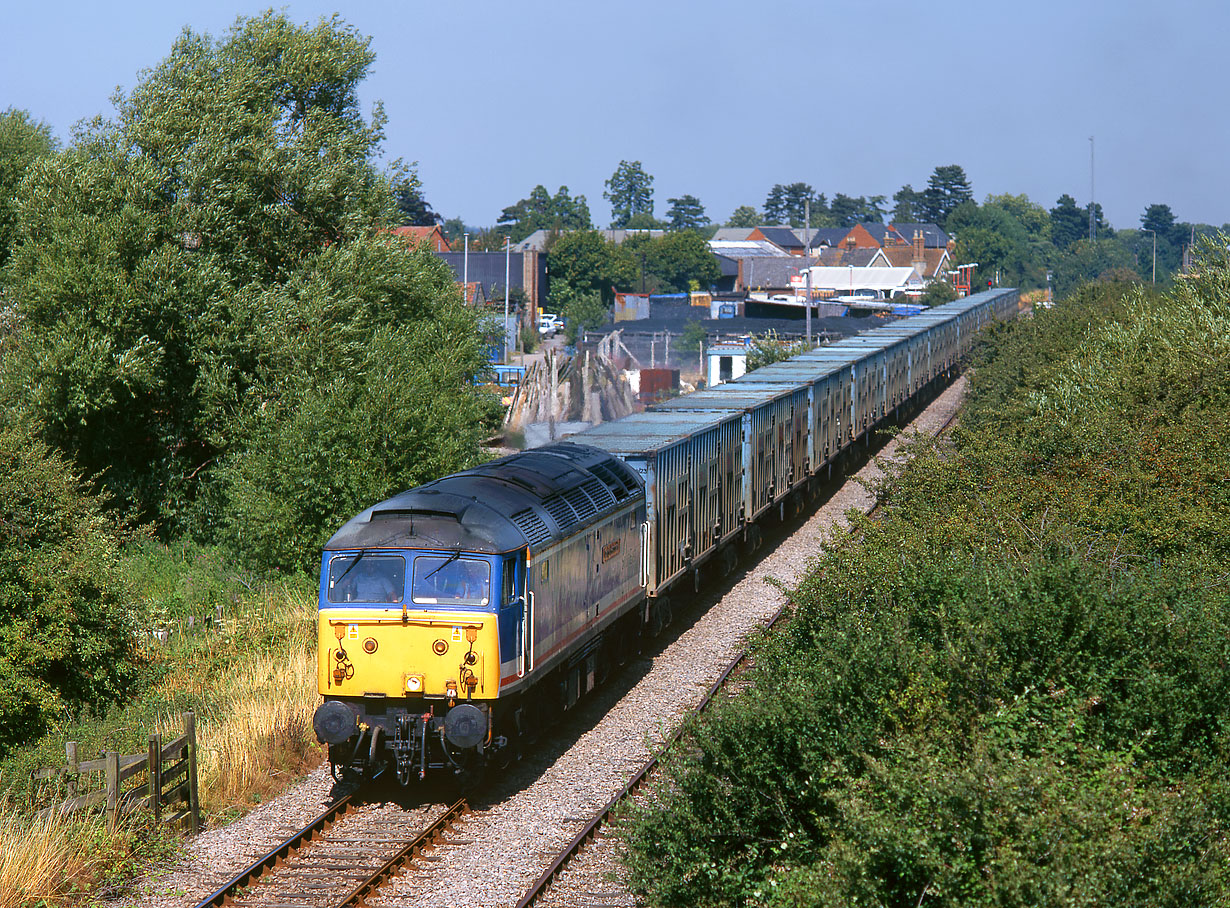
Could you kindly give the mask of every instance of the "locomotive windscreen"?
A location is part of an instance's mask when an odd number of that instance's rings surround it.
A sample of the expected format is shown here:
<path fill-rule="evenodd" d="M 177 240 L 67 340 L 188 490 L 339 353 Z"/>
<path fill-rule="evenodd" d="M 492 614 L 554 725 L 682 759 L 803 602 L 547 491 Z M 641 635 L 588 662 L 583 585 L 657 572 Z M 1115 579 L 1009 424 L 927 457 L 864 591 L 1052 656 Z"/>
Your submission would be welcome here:
<path fill-rule="evenodd" d="M 411 598 L 416 604 L 433 604 L 486 606 L 490 601 L 490 564 L 486 561 L 461 557 L 455 554 L 450 556 L 420 555 L 414 558 Z"/>
<path fill-rule="evenodd" d="M 405 560 L 402 556 L 394 555 L 360 553 L 356 555 L 338 555 L 329 560 L 328 602 L 334 603 L 361 602 L 382 603 L 399 603 L 404 599 L 405 583 Z"/>

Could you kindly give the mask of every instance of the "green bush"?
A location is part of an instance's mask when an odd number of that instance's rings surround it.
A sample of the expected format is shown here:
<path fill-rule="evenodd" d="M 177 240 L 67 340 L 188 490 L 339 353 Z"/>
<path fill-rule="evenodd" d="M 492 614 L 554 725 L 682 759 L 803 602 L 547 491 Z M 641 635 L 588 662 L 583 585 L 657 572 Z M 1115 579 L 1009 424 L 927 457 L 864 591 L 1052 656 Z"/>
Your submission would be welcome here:
<path fill-rule="evenodd" d="M 124 588 L 117 567 L 117 528 L 104 516 L 99 501 L 87 494 L 67 463 L 27 433 L 9 426 L 0 426 L 0 601 L 0 752 L 35 738 L 60 717 L 101 710 L 127 696 L 136 678 L 138 662 Z"/>
<path fill-rule="evenodd" d="M 876 488 L 884 509 L 876 520 L 860 519 L 858 541 L 833 540 L 796 592 L 794 621 L 759 647 L 745 693 L 698 722 L 647 803 L 626 824 L 627 856 L 635 888 L 653 905 L 842 905 L 1213 904 L 1228 890 L 1230 703 L 1230 541 L 1224 531 L 1230 519 L 1230 263 L 1206 262 L 1198 277 L 1164 299 L 1092 287 L 1035 318 L 991 333 L 976 371 L 969 406 L 951 442 L 911 441 L 911 461 Z"/>

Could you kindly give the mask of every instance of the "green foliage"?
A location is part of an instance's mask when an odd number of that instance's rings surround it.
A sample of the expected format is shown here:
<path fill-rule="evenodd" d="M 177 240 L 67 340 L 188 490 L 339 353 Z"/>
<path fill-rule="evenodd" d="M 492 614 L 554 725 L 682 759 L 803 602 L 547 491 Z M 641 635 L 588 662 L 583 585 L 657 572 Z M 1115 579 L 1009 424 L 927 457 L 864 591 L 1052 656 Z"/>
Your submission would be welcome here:
<path fill-rule="evenodd" d="M 117 99 L 117 119 L 88 124 L 74 147 L 33 167 L 27 179 L 8 276 L 23 328 L 3 362 L 0 399 L 142 519 L 153 520 L 164 539 L 189 531 L 204 539 L 224 531 L 238 543 L 238 524 L 247 517 L 271 518 L 235 471 L 240 463 L 304 483 L 290 498 L 307 508 L 294 541 L 316 540 L 348 496 L 308 506 L 303 494 L 323 487 L 310 472 L 331 462 L 329 456 L 314 457 L 299 421 L 271 428 L 272 413 L 325 420 L 325 403 L 337 408 L 332 429 L 337 445 L 348 430 L 356 447 L 371 440 L 362 432 L 397 429 L 403 437 L 383 440 L 405 454 L 391 464 L 463 465 L 476 457 L 475 431 L 461 431 L 437 446 L 423 434 L 442 425 L 431 409 L 470 415 L 479 401 L 461 376 L 472 366 L 478 338 L 457 307 L 451 274 L 433 257 L 379 240 L 381 229 L 400 220 L 393 188 L 416 188 L 412 174 L 376 171 L 384 116 L 378 105 L 369 123 L 359 113 L 357 90 L 373 59 L 368 41 L 335 18 L 304 28 L 273 12 L 242 20 L 219 42 L 185 30 L 165 60 L 146 74 L 131 95 Z M 359 456 L 331 460 L 345 474 L 330 480 L 357 494 L 380 486 L 403 487 L 423 475 L 417 466 L 398 478 L 373 478 Z M 397 420 L 361 408 L 429 399 L 432 403 Z M 245 558 L 276 555 L 266 544 L 242 542 Z M 397 393 L 374 386 L 393 383 L 392 369 L 413 385 Z M 443 349 L 459 353 L 445 368 L 433 362 Z M 292 561 L 284 549 L 265 568 Z M 289 500 L 278 512 L 293 523 Z M 447 343 L 431 350 L 431 336 Z"/>
<path fill-rule="evenodd" d="M 621 160 L 613 175 L 605 181 L 604 199 L 610 202 L 612 210 L 612 228 L 619 228 L 641 226 L 631 222 L 638 216 L 652 218 L 654 205 L 653 200 L 653 176 L 645 172 L 640 161 L 631 161 Z M 657 226 L 656 222 L 648 226 Z"/>
<path fill-rule="evenodd" d="M 762 220 L 762 216 L 754 207 L 745 205 L 736 208 L 732 213 L 725 226 L 729 227 L 744 228 L 753 228 L 761 224 Z"/>
<path fill-rule="evenodd" d="M 892 223 L 917 223 L 921 221 L 924 213 L 923 202 L 923 193 L 913 189 L 911 185 L 907 183 L 893 195 L 894 207 L 891 213 Z"/>
<path fill-rule="evenodd" d="M 509 236 L 514 244 L 521 241 L 537 230 L 543 229 L 557 232 L 593 229 L 585 195 L 571 197 L 567 186 L 561 186 L 553 197 L 544 186 L 538 185 L 531 192 L 529 197 L 503 209 L 497 223 L 505 225 Z"/>
<path fill-rule="evenodd" d="M 667 199 L 670 206 L 667 212 L 667 222 L 670 229 L 675 231 L 688 230 L 696 231 L 708 225 L 709 221 L 705 213 L 704 206 L 697 197 L 690 195 L 685 195 L 679 198 Z"/>
<path fill-rule="evenodd" d="M 753 336 L 748 350 L 746 369 L 749 372 L 769 364 L 789 359 L 809 349 L 805 340 L 788 341 L 780 338 L 774 329 L 760 336 Z"/>
<path fill-rule="evenodd" d="M 260 347 L 268 351 L 242 404 L 232 454 L 224 458 L 216 473 L 226 521 L 224 535 L 248 566 L 313 569 L 321 546 L 337 527 L 356 512 L 399 491 L 476 462 L 482 437 L 483 402 L 472 381 L 485 364 L 473 315 L 450 291 L 453 275 L 440 259 L 421 249 L 408 253 L 395 244 L 376 239 L 323 251 L 313 269 L 261 298 L 263 316 L 255 328 Z"/>
<path fill-rule="evenodd" d="M 840 193 L 836 193 L 829 208 L 829 225 L 840 227 L 852 227 L 861 223 L 881 223 L 883 219 L 885 197 L 881 195 L 867 197 L 861 196 L 853 197 Z"/>
<path fill-rule="evenodd" d="M 608 323 L 611 317 L 610 308 L 595 290 L 572 292 L 565 286 L 558 295 L 554 286 L 552 292 L 552 301 L 559 309 L 566 322 L 565 333 L 568 344 L 574 345 L 582 329 L 590 329 L 600 327 Z"/>
<path fill-rule="evenodd" d="M 971 186 L 962 167 L 956 164 L 936 167 L 929 179 L 927 188 L 922 192 L 922 201 L 921 210 L 924 221 L 946 227 L 949 215 L 962 204 L 974 200 Z"/>
<path fill-rule="evenodd" d="M 561 312 L 567 301 L 577 294 L 597 293 L 607 305 L 613 303 L 614 288 L 629 288 L 633 286 L 638 272 L 634 258 L 625 250 L 604 238 L 597 230 L 573 231 L 560 237 L 548 250 L 547 264 L 551 287 L 550 294 L 552 309 Z"/>
<path fill-rule="evenodd" d="M 700 352 L 707 342 L 707 332 L 703 320 L 698 319 L 688 322 L 674 344 L 678 349 L 685 352 Z"/>
<path fill-rule="evenodd" d="M 16 204 L 21 183 L 33 163 L 52 154 L 56 145 L 50 126 L 33 120 L 27 112 L 11 108 L 0 113 L 0 269 L 8 261 L 16 218 Z"/>
<path fill-rule="evenodd" d="M 811 226 L 828 226 L 828 207 L 823 194 L 817 194 L 809 184 L 798 182 L 786 185 L 776 183 L 767 195 L 764 207 L 764 219 L 771 224 L 789 224 L 793 226 L 804 226 L 806 212 L 809 207 L 812 220 Z"/>
<path fill-rule="evenodd" d="M 711 287 L 721 276 L 720 268 L 705 239 L 696 231 L 682 230 L 671 232 L 659 238 L 631 237 L 623 245 L 621 252 L 643 263 L 647 287 L 650 292 L 687 292 L 694 282 L 701 287 Z"/>
<path fill-rule="evenodd" d="M 1053 242 L 1059 250 L 1064 251 L 1075 242 L 1088 234 L 1088 217 L 1078 208 L 1074 198 L 1065 193 L 1057 200 L 1056 207 L 1050 210 Z"/>
<path fill-rule="evenodd" d="M 859 522 L 857 541 L 834 538 L 793 595 L 794 620 L 758 647 L 743 696 L 714 708 L 669 763 L 664 780 L 624 830 L 634 885 L 652 905 L 835 905 L 1216 904 L 1230 891 L 1230 726 L 1223 706 L 1230 697 L 1230 542 L 1223 531 L 1230 513 L 1230 256 L 1211 243 L 1197 276 L 1160 299 L 1095 285 L 1026 321 L 991 332 L 977 365 L 968 409 L 950 442 L 914 441 L 910 466 L 894 469 L 879 489 L 883 515 Z"/>
<path fill-rule="evenodd" d="M 22 429 L 0 425 L 0 604 L 0 754 L 38 735 L 61 716 L 101 710 L 125 697 L 135 681 L 138 665 L 130 617 L 125 607 L 125 587 L 117 570 L 118 537 L 114 526 L 104 517 L 100 502 L 88 494 L 65 461 Z"/>
<path fill-rule="evenodd" d="M 922 305 L 932 307 L 949 302 L 957 298 L 956 291 L 945 281 L 934 281 L 928 285 L 918 301 Z"/>

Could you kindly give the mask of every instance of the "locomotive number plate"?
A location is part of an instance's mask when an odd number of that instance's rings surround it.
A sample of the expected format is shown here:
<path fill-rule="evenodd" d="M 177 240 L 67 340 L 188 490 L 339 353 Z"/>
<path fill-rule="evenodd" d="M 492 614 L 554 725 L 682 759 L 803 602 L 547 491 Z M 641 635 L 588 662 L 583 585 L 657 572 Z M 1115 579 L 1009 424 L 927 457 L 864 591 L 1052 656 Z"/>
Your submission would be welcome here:
<path fill-rule="evenodd" d="M 617 539 L 603 546 L 602 551 L 602 562 L 605 563 L 618 556 L 621 548 L 621 540 Z"/>

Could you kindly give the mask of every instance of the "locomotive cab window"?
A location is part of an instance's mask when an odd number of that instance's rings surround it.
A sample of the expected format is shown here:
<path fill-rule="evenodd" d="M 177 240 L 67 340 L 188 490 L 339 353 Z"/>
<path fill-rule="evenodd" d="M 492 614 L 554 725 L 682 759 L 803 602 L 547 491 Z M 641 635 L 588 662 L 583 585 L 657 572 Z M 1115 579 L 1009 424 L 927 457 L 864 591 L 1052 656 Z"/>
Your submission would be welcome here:
<path fill-rule="evenodd" d="M 471 606 L 486 606 L 491 600 L 491 568 L 487 561 L 471 558 L 465 558 L 456 555 L 440 555 L 420 556 L 414 557 L 411 593 L 412 601 L 417 604 L 433 604 Z"/>
<path fill-rule="evenodd" d="M 405 559 L 401 556 L 371 554 L 363 552 L 356 555 L 341 555 L 331 558 L 329 562 L 327 600 L 332 603 L 360 602 L 377 603 L 399 603 L 404 599 L 405 583 Z"/>
<path fill-rule="evenodd" d="M 516 588 L 516 557 L 505 559 L 502 564 L 502 587 L 501 606 L 506 608 L 516 604 L 519 600 Z"/>

